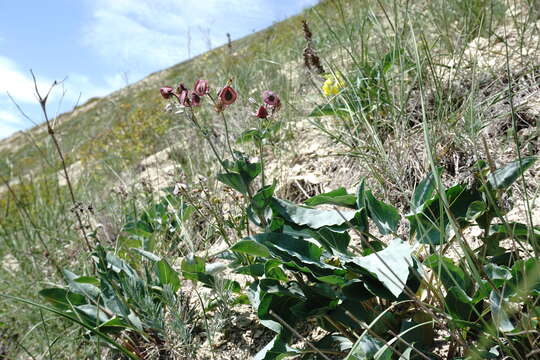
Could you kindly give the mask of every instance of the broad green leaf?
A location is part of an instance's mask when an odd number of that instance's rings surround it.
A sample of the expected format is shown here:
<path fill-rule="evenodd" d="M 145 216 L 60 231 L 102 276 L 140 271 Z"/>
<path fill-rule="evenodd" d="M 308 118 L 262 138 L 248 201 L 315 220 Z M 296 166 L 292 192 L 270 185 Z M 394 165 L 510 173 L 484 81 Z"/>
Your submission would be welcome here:
<path fill-rule="evenodd" d="M 375 223 L 380 233 L 384 235 L 395 232 L 399 223 L 400 218 L 401 218 L 396 208 L 390 205 L 378 200 L 372 195 L 371 191 L 366 191 L 366 199 L 367 207 L 369 212 L 368 215 Z"/>
<path fill-rule="evenodd" d="M 385 343 L 382 341 L 368 334 L 365 334 L 355 343 L 352 349 L 348 355 L 344 360 L 374 360 L 377 353 L 380 349 L 382 349 Z M 385 354 L 381 359 L 386 359 L 390 360 L 393 352 L 389 349 L 383 353 Z"/>
<path fill-rule="evenodd" d="M 508 332 L 514 330 L 514 326 L 510 320 L 506 310 L 506 299 L 500 296 L 497 291 L 493 290 L 490 295 L 489 300 L 491 307 L 491 314 L 494 322 L 498 329 L 503 332 Z"/>
<path fill-rule="evenodd" d="M 490 263 L 489 263 L 484 266 L 484 270 L 489 279 L 497 286 L 501 286 L 509 280 L 512 279 L 512 275 L 509 269 L 505 266 L 500 266 Z"/>
<path fill-rule="evenodd" d="M 343 276 L 335 275 L 329 275 L 325 276 L 317 277 L 317 280 L 321 281 L 321 282 L 333 285 L 340 285 L 340 286 L 345 284 L 346 280 Z"/>
<path fill-rule="evenodd" d="M 474 221 L 485 213 L 487 209 L 487 205 L 484 201 L 476 200 L 471 203 L 468 208 L 466 214 L 466 219 L 469 221 Z"/>
<path fill-rule="evenodd" d="M 338 189 L 325 193 L 317 195 L 311 198 L 306 200 L 304 203 L 309 206 L 314 206 L 322 204 L 331 204 L 339 206 L 348 207 L 354 209 L 356 208 L 356 195 L 348 194 L 345 188 L 338 188 Z"/>
<path fill-rule="evenodd" d="M 531 259 L 517 261 L 512 267 L 512 278 L 514 286 L 518 293 L 524 296 L 530 295 L 536 296 L 540 295 L 540 259 L 529 258 Z"/>
<path fill-rule="evenodd" d="M 344 231 L 333 231 L 326 227 L 324 227 L 317 230 L 308 230 L 311 236 L 319 242 L 328 252 L 333 254 L 342 253 L 347 253 L 348 246 L 350 242 L 351 238 L 348 232 Z"/>
<path fill-rule="evenodd" d="M 252 198 L 251 204 L 256 211 L 263 211 L 269 204 L 271 200 L 275 190 L 276 184 L 277 184 L 275 180 L 272 185 L 268 185 L 258 190 L 256 194 Z"/>
<path fill-rule="evenodd" d="M 311 117 L 315 117 L 333 115 L 345 115 L 349 114 L 349 111 L 345 108 L 339 107 L 333 104 L 326 104 L 324 105 L 317 105 L 311 112 L 308 116 Z"/>
<path fill-rule="evenodd" d="M 138 275 L 136 272 L 128 263 L 111 252 L 107 252 L 106 255 L 107 268 L 117 273 L 123 272 L 129 277 L 133 279 L 137 279 Z"/>
<path fill-rule="evenodd" d="M 517 160 L 509 163 L 503 167 L 496 170 L 492 173 L 488 175 L 487 180 L 494 188 L 499 189 L 504 189 L 508 187 L 514 183 L 522 173 L 532 166 L 537 159 L 537 157 L 533 156 L 527 156 L 529 157 L 524 157 L 520 160 Z"/>
<path fill-rule="evenodd" d="M 282 267 L 282 262 L 280 261 L 271 259 L 266 262 L 264 271 L 265 277 L 269 279 L 273 279 L 286 282 L 289 280 L 285 272 Z"/>
<path fill-rule="evenodd" d="M 154 262 L 157 262 L 161 260 L 161 258 L 151 252 L 138 248 L 131 248 L 132 251 L 136 252 L 146 258 Z"/>
<path fill-rule="evenodd" d="M 471 282 L 469 278 L 462 269 L 455 265 L 453 261 L 450 259 L 437 254 L 433 254 L 426 258 L 423 263 L 426 266 L 432 269 L 439 278 L 447 290 L 455 286 L 467 291 L 471 285 Z"/>
<path fill-rule="evenodd" d="M 102 323 L 107 322 L 109 318 L 103 309 L 101 309 L 91 304 L 80 305 L 75 307 L 78 313 L 84 317 L 86 321 L 89 325 L 98 326 Z"/>
<path fill-rule="evenodd" d="M 292 348 L 284 341 L 282 335 L 278 334 L 262 349 L 253 357 L 253 360 L 279 360 L 298 355 L 301 352 Z"/>
<path fill-rule="evenodd" d="M 188 256 L 182 261 L 181 266 L 182 274 L 185 279 L 198 281 L 197 273 L 205 273 L 205 262 L 202 258 L 195 256 Z"/>
<path fill-rule="evenodd" d="M 414 263 L 411 256 L 412 250 L 409 244 L 399 239 L 392 240 L 387 248 L 383 250 L 364 257 L 356 257 L 352 259 L 352 263 L 359 266 L 375 276 L 396 298 L 403 292 L 409 274 L 409 268 Z"/>
<path fill-rule="evenodd" d="M 70 310 L 72 307 L 85 304 L 87 299 L 82 295 L 68 291 L 64 289 L 60 288 L 47 288 L 39 291 L 39 295 L 44 297 L 48 301 L 57 308 L 64 310 Z"/>
<path fill-rule="evenodd" d="M 312 242 L 281 233 L 262 233 L 247 238 L 258 242 L 266 246 L 272 255 L 288 266 L 295 266 L 300 270 L 306 272 L 311 272 L 317 276 L 329 275 L 338 272 L 344 273 L 345 271 L 337 267 L 325 263 L 321 261 L 322 249 Z"/>
<path fill-rule="evenodd" d="M 236 143 L 239 144 L 250 142 L 256 142 L 260 141 L 263 137 L 263 134 L 257 129 L 248 129 L 241 133 L 239 137 L 236 139 Z"/>
<path fill-rule="evenodd" d="M 332 334 L 328 334 L 318 341 L 313 344 L 317 349 L 331 351 L 335 351 L 336 348 L 340 351 L 344 351 L 348 350 L 352 348 L 353 344 L 347 337 L 340 335 Z"/>
<path fill-rule="evenodd" d="M 248 193 L 248 187 L 246 183 L 244 181 L 243 177 L 238 173 L 228 172 L 230 173 L 225 173 L 219 174 L 217 175 L 217 179 L 221 182 L 227 185 L 245 195 L 246 194 Z"/>
<path fill-rule="evenodd" d="M 178 291 L 180 287 L 180 280 L 177 272 L 170 266 L 166 260 L 162 259 L 156 263 L 156 269 L 159 280 L 162 286 L 169 285 L 174 292 Z"/>
<path fill-rule="evenodd" d="M 355 215 L 356 211 L 347 211 L 323 210 L 299 206 L 288 201 L 275 198 L 273 198 L 271 204 L 274 211 L 275 211 L 287 221 L 300 226 L 307 226 L 313 229 L 318 229 L 325 226 L 332 226 L 345 224 L 353 219 Z"/>
<path fill-rule="evenodd" d="M 510 222 L 506 224 L 495 224 L 490 227 L 490 234 L 487 241 L 495 241 L 497 242 L 506 239 L 514 239 L 520 241 L 532 241 L 536 243 L 540 244 L 540 227 L 535 226 L 530 228 L 525 224 L 513 222 Z"/>
<path fill-rule="evenodd" d="M 240 274 L 249 275 L 255 277 L 260 277 L 264 275 L 264 264 L 258 263 L 240 267 L 235 270 L 235 273 Z"/>
<path fill-rule="evenodd" d="M 410 213 L 415 214 L 419 213 L 422 209 L 425 202 L 432 198 L 433 193 L 435 189 L 435 177 L 432 171 L 428 176 L 421 181 L 415 188 L 411 201 L 411 208 Z"/>
<path fill-rule="evenodd" d="M 256 241 L 244 239 L 239 241 L 230 248 L 231 251 L 242 253 L 254 256 L 262 257 L 267 258 L 271 255 L 267 247 Z"/>
<path fill-rule="evenodd" d="M 100 289 L 94 285 L 85 283 L 80 283 L 75 281 L 79 276 L 67 270 L 63 270 L 63 273 L 69 285 L 69 289 L 73 292 L 84 296 L 88 298 L 93 298 L 93 299 L 97 298 L 100 294 Z"/>

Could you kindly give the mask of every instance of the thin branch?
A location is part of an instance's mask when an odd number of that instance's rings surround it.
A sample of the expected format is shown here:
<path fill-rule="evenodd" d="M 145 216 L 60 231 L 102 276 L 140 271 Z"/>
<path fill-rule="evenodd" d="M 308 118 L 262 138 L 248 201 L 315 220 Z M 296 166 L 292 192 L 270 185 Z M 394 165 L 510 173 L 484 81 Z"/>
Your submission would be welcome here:
<path fill-rule="evenodd" d="M 51 125 L 46 108 L 47 100 L 53 88 L 60 83 L 56 81 L 54 81 L 44 98 L 39 91 L 36 78 L 32 70 L 30 70 L 33 80 L 36 94 L 38 98 L 46 124 L 48 133 L 52 139 L 57 152 L 61 160 L 62 167 L 73 205 L 75 209 L 74 213 L 76 217 L 81 231 L 88 249 L 90 252 L 92 248 L 84 227 L 80 214 L 77 212 L 76 208 L 78 204 L 75 197 L 71 180 L 68 173 L 65 159 L 54 131 Z"/>

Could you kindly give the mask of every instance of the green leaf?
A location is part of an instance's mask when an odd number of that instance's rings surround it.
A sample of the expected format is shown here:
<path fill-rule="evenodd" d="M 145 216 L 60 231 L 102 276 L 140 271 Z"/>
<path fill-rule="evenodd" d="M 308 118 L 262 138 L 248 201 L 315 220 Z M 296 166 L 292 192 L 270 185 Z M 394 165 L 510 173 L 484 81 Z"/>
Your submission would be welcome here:
<path fill-rule="evenodd" d="M 205 262 L 202 258 L 195 256 L 188 256 L 182 261 L 181 266 L 182 274 L 185 279 L 197 281 L 198 279 L 198 273 L 205 273 Z"/>
<path fill-rule="evenodd" d="M 121 259 L 115 255 L 111 252 L 107 252 L 106 255 L 107 268 L 117 273 L 123 272 L 129 277 L 133 279 L 137 279 L 138 275 L 134 269 L 125 261 Z"/>
<path fill-rule="evenodd" d="M 352 349 L 348 355 L 344 360 L 374 360 L 376 355 L 379 350 L 383 348 L 384 342 L 368 334 L 364 334 L 354 345 Z M 384 356 L 379 359 L 386 359 L 390 360 L 392 355 L 391 349 L 387 349 L 384 353 Z"/>
<path fill-rule="evenodd" d="M 228 172 L 230 173 L 225 173 L 219 174 L 217 175 L 217 179 L 221 182 L 227 185 L 245 195 L 248 193 L 248 187 L 246 183 L 244 181 L 243 177 L 238 173 Z"/>
<path fill-rule="evenodd" d="M 75 309 L 79 314 L 83 316 L 83 318 L 89 325 L 98 326 L 103 323 L 108 322 L 109 318 L 102 308 L 101 309 L 91 304 L 78 305 Z"/>
<path fill-rule="evenodd" d="M 70 290 L 75 293 L 85 296 L 85 297 L 94 299 L 98 297 L 101 293 L 99 288 L 91 284 L 81 283 L 74 281 L 80 277 L 67 270 L 63 270 L 63 273 L 68 283 Z"/>
<path fill-rule="evenodd" d="M 455 265 L 453 261 L 450 259 L 437 254 L 432 254 L 424 260 L 423 265 L 424 265 L 432 269 L 437 275 L 447 290 L 455 286 L 466 291 L 470 288 L 471 282 L 469 278 L 462 269 Z"/>
<path fill-rule="evenodd" d="M 264 264 L 258 263 L 254 263 L 256 264 L 252 264 L 235 269 L 235 273 L 240 274 L 249 275 L 255 277 L 260 277 L 264 275 L 264 268 L 265 268 Z"/>
<path fill-rule="evenodd" d="M 154 262 L 157 262 L 161 260 L 161 258 L 151 252 L 138 248 L 133 248 L 129 249 Z"/>
<path fill-rule="evenodd" d="M 466 214 L 466 219 L 469 221 L 474 221 L 485 213 L 487 209 L 487 205 L 484 201 L 478 200 L 476 200 L 471 203 L 468 208 Z"/>
<path fill-rule="evenodd" d="M 236 139 L 236 143 L 239 144 L 250 142 L 257 142 L 262 140 L 264 135 L 257 129 L 248 129 L 241 133 L 241 135 Z"/>
<path fill-rule="evenodd" d="M 390 205 L 378 200 L 372 195 L 371 191 L 366 191 L 366 197 L 367 207 L 369 212 L 368 215 L 375 223 L 380 233 L 384 235 L 395 232 L 401 218 L 396 208 Z"/>
<path fill-rule="evenodd" d="M 329 275 L 325 276 L 317 277 L 317 281 L 318 280 L 325 283 L 333 285 L 338 285 L 340 286 L 345 284 L 346 280 L 343 276 L 335 275 Z"/>
<path fill-rule="evenodd" d="M 273 198 L 271 204 L 274 211 L 275 211 L 287 221 L 300 226 L 307 226 L 313 229 L 318 229 L 325 226 L 343 225 L 352 220 L 357 212 L 353 211 L 345 211 L 323 210 L 299 206 L 288 201 L 275 198 Z"/>
<path fill-rule="evenodd" d="M 317 276 L 323 276 L 338 273 L 346 272 L 337 267 L 321 262 L 322 249 L 315 244 L 311 242 L 281 233 L 262 233 L 247 238 L 258 242 L 266 246 L 273 256 L 289 266 L 295 266 L 300 270 L 304 272 L 311 272 Z"/>
<path fill-rule="evenodd" d="M 338 189 L 325 193 L 317 195 L 311 198 L 306 200 L 304 203 L 309 206 L 314 206 L 324 204 L 331 204 L 339 206 L 348 207 L 354 209 L 356 208 L 356 196 L 347 193 L 346 188 L 338 188 Z"/>
<path fill-rule="evenodd" d="M 328 334 L 314 344 L 317 349 L 322 350 L 334 351 L 337 349 L 342 352 L 348 350 L 352 348 L 353 344 L 348 338 L 340 335 Z"/>
<path fill-rule="evenodd" d="M 428 176 L 421 181 L 415 188 L 411 201 L 411 214 L 416 214 L 421 212 L 425 202 L 431 199 L 435 188 L 435 177 L 432 171 Z"/>
<path fill-rule="evenodd" d="M 255 211 L 259 212 L 265 210 L 268 205 L 269 205 L 275 190 L 277 184 L 275 180 L 272 185 L 268 185 L 258 190 L 256 194 L 252 198 L 251 204 Z"/>
<path fill-rule="evenodd" d="M 352 259 L 352 263 L 359 266 L 375 276 L 396 298 L 403 292 L 409 274 L 409 268 L 414 263 L 411 256 L 412 250 L 409 244 L 399 239 L 393 239 L 386 249 L 361 258 L 357 257 Z"/>
<path fill-rule="evenodd" d="M 57 308 L 64 310 L 70 310 L 72 307 L 85 304 L 87 299 L 82 295 L 71 292 L 64 289 L 58 288 L 47 288 L 39 291 L 39 295 L 43 297 L 53 305 Z"/>
<path fill-rule="evenodd" d="M 268 258 L 270 255 L 268 248 L 257 241 L 244 239 L 239 241 L 230 248 L 231 251 L 237 252 L 259 257 Z"/>
<path fill-rule="evenodd" d="M 315 117 L 333 115 L 348 115 L 349 111 L 345 108 L 340 108 L 333 104 L 327 104 L 323 105 L 317 105 L 311 112 L 308 116 L 309 117 Z"/>
<path fill-rule="evenodd" d="M 156 269 L 159 280 L 162 286 L 169 285 L 174 292 L 178 291 L 180 287 L 180 280 L 177 272 L 168 264 L 166 260 L 162 259 L 156 263 Z"/>
<path fill-rule="evenodd" d="M 301 352 L 287 345 L 282 336 L 278 334 L 262 349 L 253 357 L 253 360 L 279 360 L 298 355 Z"/>
<path fill-rule="evenodd" d="M 286 282 L 289 280 L 285 272 L 282 267 L 282 262 L 281 262 L 277 260 L 268 260 L 265 264 L 264 275 L 265 273 L 265 278 L 278 280 L 281 281 Z"/>
<path fill-rule="evenodd" d="M 520 160 L 517 160 L 509 163 L 503 167 L 496 170 L 492 173 L 488 175 L 487 180 L 494 188 L 499 189 L 504 189 L 508 187 L 514 183 L 522 173 L 532 166 L 537 159 L 537 157 L 533 156 L 527 156 L 529 157 L 524 157 Z"/>
<path fill-rule="evenodd" d="M 487 241 L 491 241 L 498 242 L 505 239 L 514 239 L 520 241 L 527 241 L 532 243 L 532 245 L 536 245 L 532 242 L 536 242 L 540 244 L 540 227 L 535 226 L 530 228 L 525 224 L 514 222 L 510 222 L 505 224 L 495 224 L 490 227 L 490 234 Z"/>
<path fill-rule="evenodd" d="M 493 290 L 490 295 L 489 300 L 491 307 L 491 312 L 493 320 L 498 329 L 503 332 L 508 332 L 514 330 L 514 326 L 510 320 L 506 310 L 506 300 L 499 295 L 497 291 Z"/>
<path fill-rule="evenodd" d="M 334 254 L 343 253 L 347 253 L 347 249 L 350 242 L 351 238 L 348 232 L 333 231 L 326 227 L 324 227 L 317 230 L 309 230 L 310 235 L 315 239 L 329 252 Z"/>

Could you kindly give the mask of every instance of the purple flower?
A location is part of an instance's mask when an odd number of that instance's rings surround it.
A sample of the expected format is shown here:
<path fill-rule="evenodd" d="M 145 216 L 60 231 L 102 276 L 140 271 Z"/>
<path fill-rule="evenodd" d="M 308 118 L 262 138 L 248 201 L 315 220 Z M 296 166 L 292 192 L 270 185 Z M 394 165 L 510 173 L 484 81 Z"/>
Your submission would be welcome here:
<path fill-rule="evenodd" d="M 180 95 L 178 97 L 180 104 L 186 107 L 190 107 L 191 105 L 191 103 L 189 95 L 189 91 L 186 89 L 180 91 Z"/>
<path fill-rule="evenodd" d="M 194 93 L 201 97 L 205 95 L 209 92 L 209 87 L 208 82 L 209 81 L 200 79 L 196 81 L 194 87 Z"/>
<path fill-rule="evenodd" d="M 257 112 L 253 114 L 258 118 L 262 119 L 266 119 L 268 116 L 268 112 L 265 106 L 261 105 L 257 111 Z"/>
<path fill-rule="evenodd" d="M 195 91 L 191 93 L 191 105 L 194 106 L 200 106 L 201 102 L 201 97 Z"/>
<path fill-rule="evenodd" d="M 280 104 L 280 100 L 278 96 L 278 95 L 271 91 L 268 90 L 263 92 L 263 101 L 267 104 L 271 106 L 279 106 Z"/>
<path fill-rule="evenodd" d="M 219 91 L 218 96 L 220 98 L 220 102 L 224 105 L 229 105 L 233 104 L 236 100 L 237 99 L 237 95 L 236 91 L 230 86 L 228 85 Z"/>
<path fill-rule="evenodd" d="M 174 92 L 173 88 L 169 86 L 165 86 L 165 87 L 160 88 L 160 92 L 163 98 L 168 99 L 174 94 Z"/>

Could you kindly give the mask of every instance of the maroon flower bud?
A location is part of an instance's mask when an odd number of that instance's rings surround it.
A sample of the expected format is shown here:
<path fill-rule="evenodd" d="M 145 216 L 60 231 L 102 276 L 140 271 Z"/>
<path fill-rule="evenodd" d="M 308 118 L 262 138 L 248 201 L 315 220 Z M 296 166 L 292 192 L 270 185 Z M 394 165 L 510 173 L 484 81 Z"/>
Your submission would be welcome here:
<path fill-rule="evenodd" d="M 168 99 L 169 99 L 172 94 L 173 96 L 173 88 L 169 86 L 165 86 L 165 87 L 160 88 L 160 92 L 163 98 Z"/>
<path fill-rule="evenodd" d="M 254 113 L 255 116 L 261 119 L 266 119 L 268 116 L 268 112 L 265 106 L 261 105 L 257 111 L 258 112 Z"/>
<path fill-rule="evenodd" d="M 273 106 L 277 106 L 280 104 L 280 100 L 278 96 L 273 92 L 268 90 L 263 92 L 263 101 L 267 104 Z"/>
<path fill-rule="evenodd" d="M 220 102 L 224 105 L 229 105 L 233 104 L 236 100 L 237 99 L 237 95 L 236 91 L 230 86 L 228 85 L 219 91 L 218 96 L 220 98 Z"/>
<path fill-rule="evenodd" d="M 200 79 L 196 81 L 194 87 L 194 93 L 201 97 L 205 95 L 209 92 L 209 87 L 208 82 L 209 81 Z"/>
<path fill-rule="evenodd" d="M 191 105 L 194 106 L 200 106 L 201 102 L 201 98 L 196 92 L 192 92 L 191 95 Z"/>

